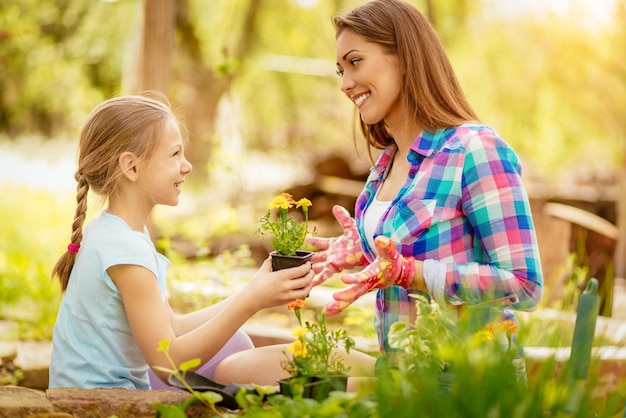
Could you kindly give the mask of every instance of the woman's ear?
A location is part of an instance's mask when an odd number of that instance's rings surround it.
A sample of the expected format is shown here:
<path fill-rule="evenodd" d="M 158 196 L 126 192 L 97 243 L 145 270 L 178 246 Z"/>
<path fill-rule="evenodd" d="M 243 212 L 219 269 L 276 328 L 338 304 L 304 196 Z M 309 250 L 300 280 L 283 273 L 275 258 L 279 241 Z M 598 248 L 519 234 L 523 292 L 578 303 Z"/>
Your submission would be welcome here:
<path fill-rule="evenodd" d="M 130 181 L 133 182 L 137 180 L 138 176 L 138 163 L 139 161 L 135 154 L 131 152 L 124 152 L 119 155 L 118 162 L 122 175 Z"/>

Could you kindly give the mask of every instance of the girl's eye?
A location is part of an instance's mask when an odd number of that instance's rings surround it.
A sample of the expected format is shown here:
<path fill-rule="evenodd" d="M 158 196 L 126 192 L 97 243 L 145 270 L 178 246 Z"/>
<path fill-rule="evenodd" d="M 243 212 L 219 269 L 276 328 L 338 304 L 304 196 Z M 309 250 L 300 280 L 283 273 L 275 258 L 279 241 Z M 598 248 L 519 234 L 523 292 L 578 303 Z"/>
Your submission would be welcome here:
<path fill-rule="evenodd" d="M 361 60 L 360 58 L 354 58 L 349 61 L 352 66 L 356 66 Z"/>
<path fill-rule="evenodd" d="M 343 69 L 338 69 L 337 68 L 336 73 L 339 77 L 343 77 L 344 71 Z"/>

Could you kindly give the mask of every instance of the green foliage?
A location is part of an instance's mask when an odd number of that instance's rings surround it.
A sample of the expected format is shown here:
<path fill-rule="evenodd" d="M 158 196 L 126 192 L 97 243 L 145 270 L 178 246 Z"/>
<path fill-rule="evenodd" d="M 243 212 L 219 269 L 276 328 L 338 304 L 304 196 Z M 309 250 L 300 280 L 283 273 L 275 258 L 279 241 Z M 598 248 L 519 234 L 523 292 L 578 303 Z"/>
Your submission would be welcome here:
<path fill-rule="evenodd" d="M 580 263 L 580 255 L 573 253 L 568 255 L 566 262 L 565 268 L 568 273 L 567 278 L 563 292 L 563 297 L 560 303 L 560 309 L 567 311 L 575 311 L 578 304 L 578 300 L 580 296 L 582 287 L 583 289 L 588 279 L 589 267 Z"/>
<path fill-rule="evenodd" d="M 0 242 L 0 317 L 11 320 L 14 326 L 14 332 L 23 339 L 38 339 L 50 337 L 60 299 L 60 290 L 57 282 L 50 279 L 50 272 L 63 248 L 62 242 L 68 240 L 70 223 L 66 216 L 72 210 L 47 193 L 4 185 L 0 203 L 0 217 L 3 221 L 0 225 L 0 234 L 3 238 Z"/>
<path fill-rule="evenodd" d="M 219 394 L 212 392 L 197 392 L 185 381 L 186 372 L 200 365 L 200 359 L 197 358 L 186 361 L 177 366 L 169 354 L 170 340 L 161 340 L 156 350 L 164 354 L 171 368 L 157 366 L 153 367 L 157 370 L 170 374 L 174 376 L 185 385 L 186 388 L 192 395 L 184 401 L 178 404 L 169 405 L 156 402 L 155 406 L 158 412 L 157 416 L 161 416 L 164 418 L 173 418 L 186 417 L 186 409 L 193 403 L 197 401 L 201 402 L 212 412 L 212 416 L 221 416 L 219 409 L 215 405 L 224 398 Z"/>
<path fill-rule="evenodd" d="M 315 234 L 315 229 L 311 232 L 308 228 L 308 209 L 312 204 L 308 199 L 303 198 L 296 202 L 289 193 L 282 193 L 270 202 L 268 211 L 259 221 L 260 224 L 257 233 L 263 236 L 270 236 L 272 248 L 280 254 L 288 256 L 294 256 L 298 250 L 303 248 L 307 236 Z M 289 208 L 298 208 L 302 211 L 304 218 L 303 222 L 289 215 Z M 271 210 L 276 209 L 275 215 Z"/>
<path fill-rule="evenodd" d="M 18 2 L 3 0 L 0 7 L 0 62 L 0 116 L 0 130 L 14 136 L 26 133 L 41 133 L 45 135 L 52 135 L 76 129 L 84 116 L 95 103 L 120 90 L 123 56 L 130 31 L 119 30 L 132 27 L 137 18 L 132 2 L 93 2 L 89 0 L 25 0 Z M 115 21 L 116 25 L 104 25 L 101 23 Z"/>
<path fill-rule="evenodd" d="M 353 307 L 343 311 L 347 314 L 343 319 L 342 323 L 345 328 L 354 335 L 356 334 L 365 338 L 376 338 L 376 332 L 373 326 L 374 316 L 375 316 L 373 307 L 361 307 L 357 308 Z"/>
<path fill-rule="evenodd" d="M 580 166 L 618 167 L 624 155 L 624 142 L 612 139 L 626 137 L 623 109 L 626 105 L 626 63 L 616 51 L 623 51 L 626 40 L 625 26 L 617 24 L 624 17 L 617 1 L 612 21 L 592 25 L 575 14 L 558 15 L 547 9 L 542 14 L 520 14 L 516 19 L 493 13 L 493 3 L 462 0 L 439 2 L 412 0 L 414 4 L 435 22 L 461 81 L 483 122 L 493 125 L 521 155 L 534 175 L 550 177 L 565 167 Z M 203 96 L 213 94 L 207 86 L 193 85 L 198 68 L 232 79 L 229 100 L 238 106 L 227 123 L 238 128 L 247 148 L 288 150 L 291 155 L 297 155 L 302 147 L 317 144 L 301 156 L 304 162 L 316 155 L 351 151 L 351 138 L 355 115 L 352 104 L 339 92 L 339 81 L 334 75 L 334 33 L 329 16 L 366 2 L 319 0 L 310 8 L 290 0 L 262 1 L 251 22 L 244 21 L 251 0 L 189 1 L 180 3 L 190 7 L 184 17 L 189 19 L 193 33 L 178 33 L 177 41 L 186 36 L 197 41 L 196 63 L 178 53 L 173 64 L 175 79 L 172 84 L 173 99 L 187 106 L 195 105 L 193 89 L 202 89 Z M 49 134 L 76 131 L 86 112 L 102 99 L 123 90 L 132 74 L 124 81 L 126 57 L 135 56 L 142 6 L 138 1 L 94 2 L 87 0 L 27 0 L 16 2 L 1 0 L 0 15 L 0 130 L 13 137 L 26 132 Z M 245 43 L 248 53 L 237 58 L 239 35 L 249 29 Z M 212 111 L 200 112 L 210 130 L 214 124 Z M 191 139 L 205 140 L 215 132 L 191 132 Z M 230 135 L 220 132 L 216 137 L 225 145 L 233 143 Z"/>
<path fill-rule="evenodd" d="M 288 358 L 280 364 L 284 370 L 294 377 L 301 377 L 324 376 L 332 374 L 345 374 L 351 369 L 344 364 L 344 359 L 335 349 L 343 347 L 348 354 L 355 344 L 345 329 L 341 328 L 332 329 L 327 327 L 325 320 L 325 312 L 318 312 L 313 322 L 305 321 L 303 326 L 300 316 L 300 308 L 296 306 L 294 310 L 300 326 L 293 332 L 297 339 L 286 349 L 290 354 L 286 354 Z"/>
<path fill-rule="evenodd" d="M 625 48 L 626 38 L 623 25 L 619 26 L 617 13 L 613 23 L 596 23 L 591 29 L 574 16 L 551 14 L 547 9 L 544 14 L 514 19 L 491 16 L 485 11 L 482 19 L 489 19 L 489 24 L 481 24 L 477 16 L 472 17 L 473 25 L 449 47 L 458 75 L 483 122 L 493 125 L 528 163 L 526 169 L 528 175 L 551 178 L 566 167 L 595 168 L 618 167 L 624 156 L 624 141 L 610 139 L 626 137 L 626 126 L 622 109 L 626 106 L 626 62 L 614 52 Z"/>
<path fill-rule="evenodd" d="M 522 360 L 515 358 L 516 350 L 508 350 L 501 344 L 514 329 L 504 323 L 470 334 L 451 328 L 451 322 L 444 313 L 422 299 L 418 299 L 419 327 L 413 328 L 404 323 L 397 323 L 391 333 L 391 342 L 399 351 L 395 353 L 398 359 L 395 363 L 380 361 L 377 365 L 377 378 L 354 393 L 331 392 L 329 397 L 321 401 L 298 397 L 290 398 L 280 394 L 262 393 L 261 395 L 238 393 L 236 399 L 241 408 L 236 416 L 255 417 L 390 417 L 487 417 L 491 418 L 560 417 L 566 418 L 613 417 L 623 407 L 626 384 L 622 383 L 608 395 L 599 398 L 593 393 L 600 376 L 591 372 L 588 381 L 579 386 L 568 380 L 567 366 L 560 371 L 554 358 L 548 358 L 544 365 L 533 371 L 528 386 L 522 377 L 525 373 Z"/>

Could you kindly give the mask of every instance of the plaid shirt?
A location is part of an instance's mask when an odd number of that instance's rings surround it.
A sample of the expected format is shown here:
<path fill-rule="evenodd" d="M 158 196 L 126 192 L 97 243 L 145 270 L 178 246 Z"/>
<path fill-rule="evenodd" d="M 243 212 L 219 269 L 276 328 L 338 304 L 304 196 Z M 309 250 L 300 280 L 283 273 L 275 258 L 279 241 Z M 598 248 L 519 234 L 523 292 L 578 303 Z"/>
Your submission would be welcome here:
<path fill-rule="evenodd" d="M 539 303 L 542 292 L 542 274 L 536 237 L 528 199 L 521 177 L 521 166 L 516 154 L 490 127 L 468 124 L 431 133 L 423 132 L 414 142 L 407 156 L 411 166 L 407 180 L 378 224 L 375 236 L 382 235 L 391 237 L 402 255 L 420 260 L 436 260 L 447 306 L 458 305 L 473 311 L 471 328 L 476 330 L 490 322 L 517 318 L 506 306 L 518 310 L 530 309 Z M 391 351 L 386 336 L 392 324 L 399 321 L 414 323 L 414 302 L 408 298 L 408 292 L 397 285 L 377 292 L 376 326 L 382 351 Z M 363 215 L 385 179 L 397 148 L 394 143 L 385 150 L 371 171 L 364 189 L 356 203 L 356 223 L 362 238 L 361 243 L 370 262 L 375 257 L 364 235 Z"/>

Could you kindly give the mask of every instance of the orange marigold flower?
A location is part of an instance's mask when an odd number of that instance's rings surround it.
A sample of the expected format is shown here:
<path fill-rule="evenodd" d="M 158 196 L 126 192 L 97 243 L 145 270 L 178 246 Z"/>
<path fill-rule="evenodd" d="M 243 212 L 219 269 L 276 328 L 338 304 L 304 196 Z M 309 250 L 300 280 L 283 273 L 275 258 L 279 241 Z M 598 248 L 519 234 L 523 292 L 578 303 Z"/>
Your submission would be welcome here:
<path fill-rule="evenodd" d="M 503 331 L 510 335 L 517 332 L 517 325 L 514 321 L 510 320 L 506 320 L 506 321 L 501 322 L 500 326 Z"/>
<path fill-rule="evenodd" d="M 488 323 L 483 329 L 487 331 L 493 333 L 500 332 L 504 332 L 510 335 L 517 332 L 517 325 L 514 321 L 510 320 L 504 320 L 506 321 Z"/>
<path fill-rule="evenodd" d="M 284 192 L 280 194 L 283 197 L 289 202 L 291 208 L 291 205 L 295 205 L 296 203 L 291 194 Z"/>
<path fill-rule="evenodd" d="M 290 310 L 301 309 L 304 305 L 304 300 L 298 299 L 295 300 L 287 305 L 287 309 Z"/>

